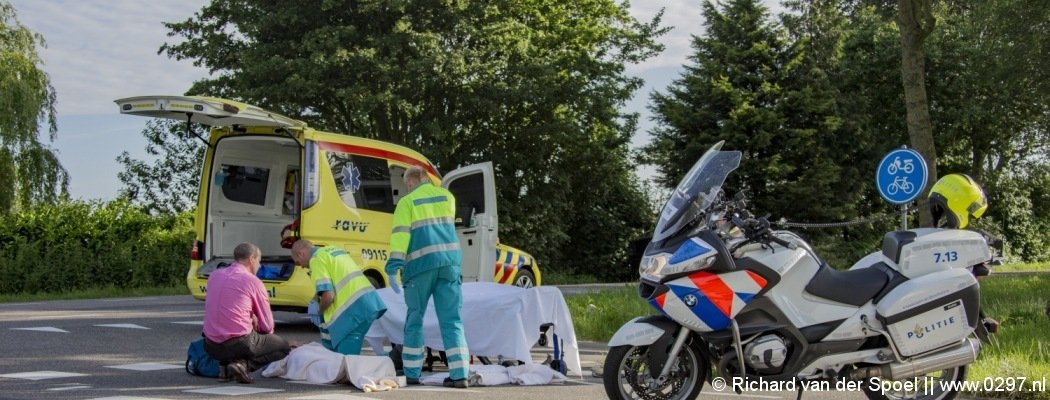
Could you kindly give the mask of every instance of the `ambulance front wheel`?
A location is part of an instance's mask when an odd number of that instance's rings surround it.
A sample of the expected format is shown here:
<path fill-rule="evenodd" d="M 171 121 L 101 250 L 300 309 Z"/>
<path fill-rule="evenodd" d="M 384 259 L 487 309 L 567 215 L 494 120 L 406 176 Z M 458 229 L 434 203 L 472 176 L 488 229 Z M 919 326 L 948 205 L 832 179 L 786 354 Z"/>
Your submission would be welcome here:
<path fill-rule="evenodd" d="M 531 288 L 536 286 L 535 277 L 531 271 L 524 269 L 519 269 L 515 277 L 514 282 L 514 286 L 525 288 Z"/>

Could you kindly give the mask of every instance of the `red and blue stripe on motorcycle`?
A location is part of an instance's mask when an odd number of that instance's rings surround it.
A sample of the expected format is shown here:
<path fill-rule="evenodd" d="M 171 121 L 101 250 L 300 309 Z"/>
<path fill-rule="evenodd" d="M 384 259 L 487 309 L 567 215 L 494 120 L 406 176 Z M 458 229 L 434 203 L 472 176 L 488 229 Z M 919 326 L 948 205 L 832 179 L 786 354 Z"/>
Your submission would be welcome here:
<path fill-rule="evenodd" d="M 665 283 L 670 290 L 649 300 L 651 305 L 670 317 L 698 331 L 704 332 L 720 330 L 729 326 L 732 318 L 744 308 L 768 283 L 765 279 L 751 271 L 740 270 L 731 272 L 718 274 L 701 271 Z"/>

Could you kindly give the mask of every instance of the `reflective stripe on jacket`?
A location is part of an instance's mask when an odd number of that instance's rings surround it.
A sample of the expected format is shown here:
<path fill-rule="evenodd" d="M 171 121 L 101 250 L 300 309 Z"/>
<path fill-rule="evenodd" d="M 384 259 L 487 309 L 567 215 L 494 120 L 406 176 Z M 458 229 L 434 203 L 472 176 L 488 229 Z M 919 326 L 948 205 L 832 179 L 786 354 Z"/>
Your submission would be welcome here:
<path fill-rule="evenodd" d="M 462 258 L 454 224 L 455 200 L 452 194 L 445 189 L 428 183 L 423 183 L 399 201 L 395 211 L 391 239 L 391 258 L 396 263 L 401 259 L 404 264 L 403 279 L 427 270 L 448 266 L 460 266 Z"/>
<path fill-rule="evenodd" d="M 371 321 L 382 315 L 386 308 L 371 283 L 345 250 L 335 247 L 315 247 L 310 262 L 311 275 L 317 292 L 333 291 L 335 296 L 333 303 L 325 310 L 323 317 L 322 334 L 326 331 L 331 337 L 332 344 L 336 346 L 343 337 L 363 322 Z"/>

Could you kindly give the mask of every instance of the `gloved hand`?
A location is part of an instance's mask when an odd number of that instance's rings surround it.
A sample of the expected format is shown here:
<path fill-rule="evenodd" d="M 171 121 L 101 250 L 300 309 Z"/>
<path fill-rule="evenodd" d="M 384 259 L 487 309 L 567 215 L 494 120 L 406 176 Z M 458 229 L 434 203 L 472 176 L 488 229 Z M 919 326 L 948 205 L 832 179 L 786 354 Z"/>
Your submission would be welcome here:
<path fill-rule="evenodd" d="M 399 273 L 404 269 L 404 261 L 399 259 L 389 259 L 384 268 L 390 282 L 390 288 L 397 294 L 402 294 L 401 285 L 399 277 Z"/>
<path fill-rule="evenodd" d="M 321 316 L 319 312 L 319 302 L 315 297 L 308 305 L 307 313 L 310 318 L 311 322 L 316 326 L 320 327 L 322 320 Z"/>

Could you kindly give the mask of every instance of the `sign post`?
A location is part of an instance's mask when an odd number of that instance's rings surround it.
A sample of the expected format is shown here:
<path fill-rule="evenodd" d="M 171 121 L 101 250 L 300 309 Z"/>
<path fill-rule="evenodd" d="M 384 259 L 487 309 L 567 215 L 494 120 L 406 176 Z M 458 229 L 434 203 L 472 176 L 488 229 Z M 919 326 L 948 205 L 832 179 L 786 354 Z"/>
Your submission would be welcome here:
<path fill-rule="evenodd" d="M 922 192 L 927 182 L 927 166 L 921 154 L 914 150 L 903 147 L 887 153 L 880 163 L 876 175 L 876 184 L 881 196 L 890 203 L 902 206 L 902 230 L 907 230 L 907 219 L 908 203 L 916 199 Z"/>

